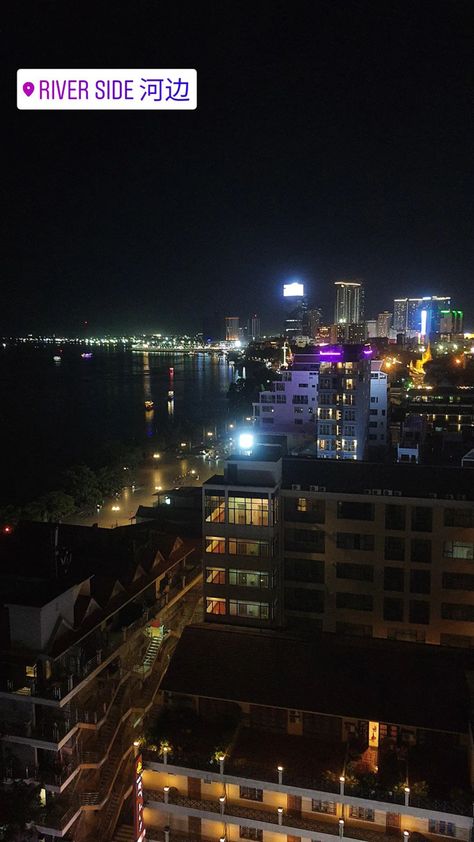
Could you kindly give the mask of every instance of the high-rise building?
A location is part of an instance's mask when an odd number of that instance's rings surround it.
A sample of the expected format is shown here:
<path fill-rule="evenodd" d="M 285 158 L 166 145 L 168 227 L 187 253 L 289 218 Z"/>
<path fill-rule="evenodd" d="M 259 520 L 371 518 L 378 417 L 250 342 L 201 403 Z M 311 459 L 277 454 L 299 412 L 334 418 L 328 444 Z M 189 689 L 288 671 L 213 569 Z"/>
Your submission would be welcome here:
<path fill-rule="evenodd" d="M 282 580 L 278 573 L 281 563 L 279 487 L 281 483 L 281 447 L 253 446 L 254 436 L 249 433 L 240 437 L 241 450 L 226 460 L 224 476 L 218 475 L 212 477 L 203 484 L 204 540 L 204 600 L 206 620 L 233 624 L 269 627 L 282 625 Z"/>
<path fill-rule="evenodd" d="M 463 310 L 447 309 L 440 310 L 440 326 L 439 331 L 441 334 L 454 335 L 459 335 L 463 333 Z"/>
<path fill-rule="evenodd" d="M 315 338 L 322 323 L 322 312 L 321 308 L 313 308 L 308 311 L 308 331 L 310 337 Z"/>
<path fill-rule="evenodd" d="M 361 281 L 347 281 L 343 280 L 335 282 L 336 292 L 335 317 L 334 318 L 336 324 L 341 324 L 358 323 L 364 320 L 364 288 Z"/>
<path fill-rule="evenodd" d="M 398 333 L 414 332 L 426 337 L 440 332 L 440 328 L 442 312 L 451 308 L 451 296 L 425 296 L 413 298 L 399 298 L 394 300 L 394 330 Z"/>
<path fill-rule="evenodd" d="M 225 316 L 225 337 L 227 341 L 236 341 L 240 339 L 239 317 L 233 316 Z"/>
<path fill-rule="evenodd" d="M 370 358 L 373 350 L 368 346 L 354 345 L 340 345 L 322 348 L 319 353 L 320 361 L 319 373 L 317 453 L 319 459 L 346 459 L 359 460 L 365 457 L 368 438 L 371 372 Z"/>
<path fill-rule="evenodd" d="M 307 298 L 304 291 L 304 285 L 298 281 L 283 285 L 283 295 L 286 307 L 285 330 L 286 337 L 290 340 L 298 336 L 303 335 L 308 333 L 307 315 Z"/>
<path fill-rule="evenodd" d="M 248 325 L 248 332 L 247 337 L 249 341 L 255 341 L 261 338 L 261 329 L 260 318 L 255 314 L 249 318 Z"/>
<path fill-rule="evenodd" d="M 377 319 L 377 323 L 376 328 L 378 337 L 384 338 L 390 336 L 390 331 L 392 316 L 391 312 L 385 311 L 378 314 Z"/>

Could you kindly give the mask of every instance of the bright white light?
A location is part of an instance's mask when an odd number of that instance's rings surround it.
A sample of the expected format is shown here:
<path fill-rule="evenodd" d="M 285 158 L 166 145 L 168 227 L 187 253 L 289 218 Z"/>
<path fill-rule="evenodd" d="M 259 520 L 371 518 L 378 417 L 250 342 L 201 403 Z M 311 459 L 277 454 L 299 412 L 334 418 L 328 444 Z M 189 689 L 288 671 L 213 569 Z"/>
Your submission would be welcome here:
<path fill-rule="evenodd" d="M 154 453 L 153 456 L 154 459 L 159 459 L 161 458 L 161 454 L 159 453 Z"/>
<path fill-rule="evenodd" d="M 422 309 L 421 314 L 421 334 L 422 336 L 426 336 L 427 323 L 427 311 Z"/>
<path fill-rule="evenodd" d="M 120 511 L 120 507 L 118 505 L 114 505 L 111 507 L 112 511 Z"/>
<path fill-rule="evenodd" d="M 242 433 L 239 437 L 239 445 L 241 449 L 246 450 L 251 450 L 253 446 L 254 442 L 254 436 L 250 433 Z"/>
<path fill-rule="evenodd" d="M 304 295 L 304 284 L 295 281 L 290 284 L 284 284 L 283 289 L 283 297 L 298 297 Z"/>

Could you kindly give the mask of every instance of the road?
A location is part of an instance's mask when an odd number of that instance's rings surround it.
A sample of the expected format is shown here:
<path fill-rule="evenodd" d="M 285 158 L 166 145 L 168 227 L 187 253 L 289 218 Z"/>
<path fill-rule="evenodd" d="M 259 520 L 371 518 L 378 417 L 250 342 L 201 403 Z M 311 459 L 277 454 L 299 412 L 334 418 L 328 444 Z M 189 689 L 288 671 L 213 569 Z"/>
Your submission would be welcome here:
<path fill-rule="evenodd" d="M 68 523 L 83 525 L 91 525 L 97 523 L 100 527 L 107 528 L 129 525 L 140 505 L 151 506 L 156 502 L 156 495 L 159 491 L 184 485 L 201 486 L 203 482 L 213 475 L 223 471 L 223 460 L 209 460 L 201 456 L 191 456 L 179 459 L 173 454 L 166 452 L 160 454 L 159 458 L 152 458 L 135 472 L 135 487 L 126 486 L 118 497 L 106 500 L 100 511 L 92 514 L 77 513 L 64 521 Z"/>

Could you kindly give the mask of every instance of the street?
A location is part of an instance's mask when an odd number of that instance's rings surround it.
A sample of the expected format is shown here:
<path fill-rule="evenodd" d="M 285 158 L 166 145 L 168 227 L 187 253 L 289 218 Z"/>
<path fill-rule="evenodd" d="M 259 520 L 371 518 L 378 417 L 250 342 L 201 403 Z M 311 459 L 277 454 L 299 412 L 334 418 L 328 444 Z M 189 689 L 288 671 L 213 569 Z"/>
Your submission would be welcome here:
<path fill-rule="evenodd" d="M 139 506 L 152 506 L 156 500 L 156 494 L 160 491 L 184 485 L 201 486 L 203 482 L 216 473 L 222 472 L 223 461 L 209 460 L 202 456 L 188 456 L 184 458 L 178 458 L 170 452 L 163 452 L 148 461 L 135 471 L 135 486 L 126 486 L 117 497 L 107 499 L 99 512 L 85 514 L 77 513 L 66 519 L 67 524 L 91 525 L 97 523 L 99 527 L 108 528 L 129 525 Z"/>

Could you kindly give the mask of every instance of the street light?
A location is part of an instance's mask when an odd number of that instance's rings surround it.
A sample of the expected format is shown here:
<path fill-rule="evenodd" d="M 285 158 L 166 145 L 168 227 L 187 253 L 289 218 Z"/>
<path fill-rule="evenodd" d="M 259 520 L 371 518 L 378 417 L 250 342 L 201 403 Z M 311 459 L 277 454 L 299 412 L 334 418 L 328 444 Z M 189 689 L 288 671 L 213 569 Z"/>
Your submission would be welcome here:
<path fill-rule="evenodd" d="M 219 797 L 220 807 L 220 812 L 222 816 L 224 814 L 225 804 L 226 799 L 225 795 Z"/>
<path fill-rule="evenodd" d="M 340 818 L 338 823 L 339 825 L 339 835 L 340 839 L 342 839 L 344 834 L 344 819 Z"/>
<path fill-rule="evenodd" d="M 284 767 L 280 765 L 278 767 L 277 765 L 278 778 L 278 782 L 281 786 L 282 782 L 282 779 Z"/>
<path fill-rule="evenodd" d="M 283 808 L 282 807 L 278 807 L 277 809 L 278 817 L 278 824 L 281 825 L 282 825 L 283 812 Z"/>

